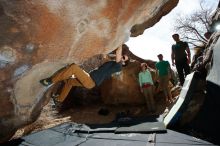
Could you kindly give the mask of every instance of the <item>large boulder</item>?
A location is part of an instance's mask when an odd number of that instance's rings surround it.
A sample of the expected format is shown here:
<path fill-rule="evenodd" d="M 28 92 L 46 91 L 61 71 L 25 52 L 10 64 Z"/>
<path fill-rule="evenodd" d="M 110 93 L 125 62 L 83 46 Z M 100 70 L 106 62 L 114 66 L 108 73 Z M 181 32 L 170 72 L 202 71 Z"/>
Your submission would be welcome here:
<path fill-rule="evenodd" d="M 140 63 L 136 62 L 132 63 L 129 63 L 129 65 L 125 67 L 124 67 L 122 71 L 114 74 L 111 78 L 103 82 L 103 83 L 101 86 L 101 93 L 102 101 L 106 104 L 111 104 L 115 105 L 123 103 L 124 104 L 137 104 L 144 103 L 144 98 L 140 91 L 139 85 L 138 82 L 138 73 L 140 70 Z"/>
<path fill-rule="evenodd" d="M 190 101 L 185 105 L 184 110 L 178 116 L 175 120 L 176 124 L 171 127 L 167 128 L 173 128 L 177 131 L 180 131 L 194 136 L 200 138 L 207 139 L 214 144 L 219 145 L 220 143 L 220 135 L 219 137 L 220 124 L 219 126 L 220 120 L 218 114 L 220 110 L 220 82 L 219 78 L 220 74 L 219 64 L 220 60 L 219 58 L 220 54 L 220 31 L 216 29 L 216 25 L 220 24 L 219 23 L 220 17 L 220 2 L 218 7 L 211 19 L 210 26 L 211 37 L 210 37 L 203 53 L 203 60 L 197 64 L 194 77 L 195 81 L 193 84 L 195 84 L 194 88 L 191 89 L 192 93 L 188 94 L 190 97 Z"/>
<path fill-rule="evenodd" d="M 177 5 L 178 0 L 149 0 L 145 1 L 133 0 L 128 0 L 124 1 L 118 0 L 96 0 L 92 1 L 86 0 L 39 0 L 31 1 L 21 0 L 17 1 L 11 0 L 1 0 L 0 4 L 0 93 L 1 102 L 0 103 L 0 126 L 1 130 L 0 135 L 0 141 L 9 138 L 18 128 L 34 121 L 38 116 L 42 108 L 47 102 L 49 97 L 44 96 L 47 89 L 39 84 L 39 80 L 49 76 L 60 68 L 70 63 L 74 62 L 81 65 L 87 59 L 98 54 L 107 54 L 126 41 L 129 36 L 135 33 L 135 36 L 143 31 L 157 22 L 164 15 Z M 133 29 L 132 34 L 130 32 L 133 26 L 138 25 L 145 26 Z"/>
<path fill-rule="evenodd" d="M 115 105 L 120 104 L 125 104 L 134 105 L 141 104 L 145 104 L 144 96 L 143 95 L 140 91 L 139 83 L 138 78 L 138 74 L 140 71 L 140 63 L 138 62 L 131 62 L 125 67 L 122 68 L 124 69 L 120 72 L 116 73 L 109 79 L 103 82 L 103 83 L 100 88 L 101 88 L 101 93 L 102 101 L 106 104 L 111 104 Z M 156 75 L 156 71 L 152 69 L 151 72 L 152 78 L 155 79 Z"/>

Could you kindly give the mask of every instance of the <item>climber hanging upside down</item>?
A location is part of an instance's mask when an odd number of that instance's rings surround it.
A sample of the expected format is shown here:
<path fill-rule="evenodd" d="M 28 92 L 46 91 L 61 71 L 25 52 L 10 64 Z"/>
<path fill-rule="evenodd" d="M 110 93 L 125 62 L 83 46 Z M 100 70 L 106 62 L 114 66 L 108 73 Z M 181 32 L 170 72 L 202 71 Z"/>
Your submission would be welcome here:
<path fill-rule="evenodd" d="M 86 88 L 90 89 L 96 86 L 99 86 L 102 82 L 113 74 L 113 73 L 121 71 L 123 66 L 127 65 L 129 59 L 127 55 L 122 55 L 122 46 L 121 46 L 116 49 L 115 61 L 110 61 L 106 62 L 96 69 L 92 71 L 89 73 L 87 73 L 77 65 L 75 64 L 74 63 L 62 69 L 58 72 L 57 72 L 50 77 L 40 80 L 40 83 L 45 86 L 48 86 L 57 83 L 57 82 L 65 80 L 65 83 L 62 89 L 60 94 L 56 97 L 56 101 L 61 102 L 63 102 L 67 96 L 69 92 L 73 86 L 82 86 Z"/>

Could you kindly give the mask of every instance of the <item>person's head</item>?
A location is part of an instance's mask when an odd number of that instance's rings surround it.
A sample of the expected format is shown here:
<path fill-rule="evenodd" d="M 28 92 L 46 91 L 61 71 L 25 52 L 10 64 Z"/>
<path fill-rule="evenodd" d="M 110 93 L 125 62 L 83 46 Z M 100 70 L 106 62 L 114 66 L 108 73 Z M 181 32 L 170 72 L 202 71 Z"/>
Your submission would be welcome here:
<path fill-rule="evenodd" d="M 148 65 L 145 63 L 141 63 L 141 71 L 145 71 L 147 69 Z"/>
<path fill-rule="evenodd" d="M 129 61 L 129 57 L 127 55 L 123 55 L 121 59 L 122 63 L 122 66 L 127 66 Z"/>
<path fill-rule="evenodd" d="M 176 42 L 180 41 L 179 34 L 173 34 L 172 37 Z"/>
<path fill-rule="evenodd" d="M 210 38 L 212 34 L 212 33 L 208 31 L 208 33 L 207 31 L 204 35 L 207 40 L 210 39 Z"/>
<path fill-rule="evenodd" d="M 160 61 L 164 60 L 163 59 L 163 56 L 164 55 L 160 54 L 158 55 L 157 56 Z"/>

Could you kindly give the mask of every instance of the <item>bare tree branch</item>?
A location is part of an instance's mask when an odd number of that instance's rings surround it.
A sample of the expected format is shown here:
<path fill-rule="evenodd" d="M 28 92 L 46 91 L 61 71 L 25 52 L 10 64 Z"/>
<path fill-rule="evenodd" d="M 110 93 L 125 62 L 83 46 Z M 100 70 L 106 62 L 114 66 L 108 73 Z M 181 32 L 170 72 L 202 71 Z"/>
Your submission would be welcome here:
<path fill-rule="evenodd" d="M 200 3 L 200 7 L 201 9 L 188 16 L 178 16 L 176 20 L 176 22 L 174 26 L 174 30 L 178 33 L 184 38 L 191 44 L 195 46 L 199 43 L 205 44 L 209 41 L 205 38 L 204 34 L 209 31 L 209 21 L 211 12 L 211 8 L 204 7 L 205 4 L 204 1 L 201 1 Z"/>

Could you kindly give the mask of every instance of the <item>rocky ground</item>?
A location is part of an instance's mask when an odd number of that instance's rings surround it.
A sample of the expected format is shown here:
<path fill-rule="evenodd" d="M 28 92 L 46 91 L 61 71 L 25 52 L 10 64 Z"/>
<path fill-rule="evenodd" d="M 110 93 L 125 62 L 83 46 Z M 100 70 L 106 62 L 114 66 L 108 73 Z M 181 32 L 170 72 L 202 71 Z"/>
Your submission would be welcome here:
<path fill-rule="evenodd" d="M 117 114 L 121 112 L 128 113 L 130 116 L 135 117 L 143 116 L 152 115 L 152 113 L 149 113 L 146 108 L 145 105 L 132 105 L 134 106 L 128 105 L 104 105 L 101 103 L 99 103 L 91 105 L 73 105 L 71 108 L 62 110 L 63 111 L 58 111 L 55 107 L 53 101 L 51 100 L 44 108 L 40 116 L 37 121 L 36 121 L 32 124 L 25 127 L 17 131 L 13 138 L 16 138 L 21 137 L 40 130 L 47 129 L 66 122 L 86 123 L 90 123 L 90 124 L 94 123 L 99 124 L 104 123 L 108 123 L 114 120 L 115 119 Z M 164 113 L 166 106 L 167 106 L 171 107 L 173 103 L 172 103 L 168 105 L 166 104 L 164 99 L 159 97 L 160 98 L 156 97 L 157 111 L 155 114 L 159 115 Z M 106 115 L 100 115 L 98 111 L 102 108 L 106 109 L 110 112 Z"/>

